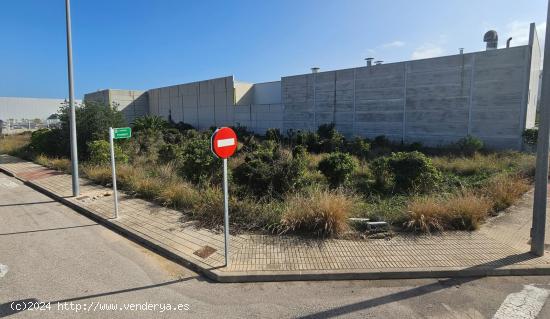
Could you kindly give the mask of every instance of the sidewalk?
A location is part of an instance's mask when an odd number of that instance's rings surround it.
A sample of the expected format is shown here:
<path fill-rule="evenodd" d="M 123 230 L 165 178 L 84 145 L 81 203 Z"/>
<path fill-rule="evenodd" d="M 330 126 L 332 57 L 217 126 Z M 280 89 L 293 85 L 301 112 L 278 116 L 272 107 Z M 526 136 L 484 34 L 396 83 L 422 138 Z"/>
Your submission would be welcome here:
<path fill-rule="evenodd" d="M 298 280 L 365 279 L 480 276 L 493 275 L 523 275 L 550 274 L 550 254 L 540 258 L 529 254 L 529 235 L 533 195 L 532 191 L 526 194 L 518 204 L 482 226 L 481 230 L 473 232 L 448 232 L 437 235 L 398 235 L 391 239 L 346 240 L 334 239 L 304 239 L 298 237 L 242 234 L 230 236 L 230 267 L 223 267 L 223 235 L 197 226 L 195 222 L 187 220 L 183 213 L 120 193 L 120 204 L 119 219 L 113 219 L 113 199 L 111 190 L 81 178 L 81 195 L 76 198 L 72 197 L 70 175 L 54 171 L 33 163 L 6 155 L 0 155 L 0 170 L 16 177 L 32 187 L 76 209 L 82 213 L 164 255 L 201 272 L 212 279 L 223 282 Z M 546 243 L 550 243 L 549 226 Z M 550 227 L 550 213 L 546 222 Z"/>

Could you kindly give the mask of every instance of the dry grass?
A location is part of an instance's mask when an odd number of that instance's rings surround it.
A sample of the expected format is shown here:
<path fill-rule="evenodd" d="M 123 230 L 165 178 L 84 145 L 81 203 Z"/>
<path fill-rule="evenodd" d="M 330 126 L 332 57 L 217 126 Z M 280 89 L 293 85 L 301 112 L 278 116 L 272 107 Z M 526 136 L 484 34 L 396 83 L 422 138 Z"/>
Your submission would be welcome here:
<path fill-rule="evenodd" d="M 188 210 L 192 210 L 197 204 L 200 200 L 201 195 L 199 193 L 193 186 L 188 183 L 182 180 L 180 181 L 173 181 L 166 185 L 165 185 L 158 196 L 159 200 L 165 205 L 179 209 Z"/>
<path fill-rule="evenodd" d="M 501 174 L 490 179 L 486 185 L 482 188 L 481 192 L 486 196 L 492 200 L 493 212 L 497 212 L 510 206 L 516 202 L 523 194 L 529 190 L 531 186 L 529 180 L 523 177 L 517 175 Z"/>
<path fill-rule="evenodd" d="M 534 155 L 516 152 L 502 152 L 504 153 L 481 154 L 477 153 L 471 157 L 459 157 L 445 156 L 432 158 L 432 161 L 439 170 L 446 172 L 450 172 L 458 175 L 467 176 L 479 174 L 492 174 L 512 170 L 529 177 L 534 172 L 535 160 Z"/>
<path fill-rule="evenodd" d="M 25 147 L 30 143 L 30 133 L 21 133 L 23 134 L 8 135 L 4 136 L 0 136 L 0 154 L 9 154 L 14 155 Z"/>
<path fill-rule="evenodd" d="M 348 217 L 352 215 L 355 208 L 356 199 L 352 196 L 342 193 L 344 192 L 322 190 L 316 189 L 304 194 L 297 194 L 289 196 L 286 200 L 280 227 L 281 233 L 300 231 L 306 231 L 325 236 L 334 236 L 341 235 L 349 229 L 348 222 Z"/>
<path fill-rule="evenodd" d="M 51 158 L 44 155 L 39 155 L 34 158 L 34 162 L 35 162 L 39 164 L 56 170 L 65 172 L 66 173 L 70 173 L 71 171 L 71 163 L 69 159 L 65 158 Z"/>
<path fill-rule="evenodd" d="M 435 231 L 441 231 L 446 229 L 465 230 L 474 230 L 478 228 L 481 222 L 485 220 L 492 206 L 491 200 L 486 197 L 481 196 L 470 193 L 459 193 L 446 198 L 426 197 L 416 198 L 409 202 L 408 207 L 408 220 L 404 225 L 406 229 L 428 233 Z"/>

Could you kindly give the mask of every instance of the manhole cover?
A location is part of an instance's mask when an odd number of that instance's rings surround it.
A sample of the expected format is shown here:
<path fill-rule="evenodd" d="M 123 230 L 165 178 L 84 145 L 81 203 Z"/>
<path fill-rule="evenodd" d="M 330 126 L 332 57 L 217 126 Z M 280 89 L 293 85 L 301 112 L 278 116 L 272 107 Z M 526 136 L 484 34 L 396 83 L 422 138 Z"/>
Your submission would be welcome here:
<path fill-rule="evenodd" d="M 217 250 L 209 246 L 205 246 L 194 252 L 194 254 L 204 259 L 208 257 L 214 253 Z"/>

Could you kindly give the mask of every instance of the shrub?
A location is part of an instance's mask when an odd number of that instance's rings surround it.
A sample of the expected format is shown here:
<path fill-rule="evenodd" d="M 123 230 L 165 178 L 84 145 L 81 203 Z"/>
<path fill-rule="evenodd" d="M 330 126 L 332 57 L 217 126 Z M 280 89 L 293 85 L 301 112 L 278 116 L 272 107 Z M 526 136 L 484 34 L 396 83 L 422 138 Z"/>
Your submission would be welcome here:
<path fill-rule="evenodd" d="M 357 167 L 357 165 L 352 156 L 346 153 L 335 152 L 330 154 L 323 159 L 319 163 L 318 168 L 328 180 L 332 187 L 337 187 L 341 185 L 348 180 L 353 172 Z"/>
<path fill-rule="evenodd" d="M 383 135 L 380 135 L 375 137 L 371 144 L 372 144 L 372 147 L 381 148 L 391 147 L 391 142 L 387 137 Z"/>
<path fill-rule="evenodd" d="M 103 140 L 99 140 L 88 143 L 88 148 L 90 151 L 90 157 L 89 161 L 94 164 L 98 165 L 103 164 L 108 164 L 111 162 L 110 147 L 109 142 Z M 120 146 L 115 143 L 114 147 L 115 159 L 117 163 L 128 163 L 128 157 L 123 151 Z"/>
<path fill-rule="evenodd" d="M 216 174 L 220 174 L 222 161 L 216 158 L 212 153 L 210 147 L 210 140 L 204 136 L 200 136 L 189 140 L 185 145 L 184 144 L 181 168 L 182 175 L 189 180 L 195 183 L 201 183 L 206 182 Z"/>
<path fill-rule="evenodd" d="M 349 228 L 347 223 L 348 219 L 354 212 L 356 199 L 341 192 L 320 190 L 316 189 L 304 194 L 296 194 L 292 195 L 286 199 L 280 226 L 278 230 L 282 233 L 301 231 L 313 232 L 319 235 L 326 236 L 336 236 L 345 233 Z"/>
<path fill-rule="evenodd" d="M 180 162 L 183 158 L 183 151 L 181 146 L 172 144 L 165 144 L 159 148 L 158 155 L 158 160 L 162 163 L 167 163 L 173 161 Z"/>
<path fill-rule="evenodd" d="M 177 144 L 181 143 L 183 139 L 183 136 L 180 132 L 180 131 L 174 128 L 169 128 L 162 131 L 163 137 L 164 142 L 170 144 Z"/>
<path fill-rule="evenodd" d="M 245 186 L 249 192 L 257 196 L 271 195 L 276 197 L 280 197 L 289 191 L 298 189 L 303 185 L 306 166 L 305 156 L 292 156 L 287 152 L 283 152 L 273 141 L 266 141 L 258 146 L 256 150 L 246 156 L 244 162 L 235 168 L 234 175 L 235 181 L 239 184 Z"/>
<path fill-rule="evenodd" d="M 474 136 L 469 135 L 463 138 L 462 138 L 455 143 L 454 144 L 454 148 L 456 148 L 458 152 L 459 152 L 464 155 L 470 156 L 474 154 L 475 152 L 480 151 L 483 147 L 484 145 L 482 141 Z"/>
<path fill-rule="evenodd" d="M 161 117 L 157 115 L 153 115 L 151 116 L 147 115 L 147 116 L 140 117 L 134 120 L 132 124 L 132 129 L 135 131 L 133 132 L 151 131 L 159 132 L 168 126 L 168 122 Z"/>
<path fill-rule="evenodd" d="M 316 153 L 320 152 L 320 139 L 318 134 L 316 133 L 307 131 L 307 132 L 302 131 L 298 131 L 296 134 L 296 145 L 298 145 L 305 146 L 309 152 L 313 152 Z"/>
<path fill-rule="evenodd" d="M 344 139 L 343 135 L 338 132 L 335 127 L 334 122 L 329 124 L 323 124 L 318 127 L 317 134 L 319 137 L 319 151 L 324 152 L 333 152 L 339 150 L 343 150 L 344 146 Z"/>
<path fill-rule="evenodd" d="M 370 150 L 371 146 L 371 144 L 365 139 L 358 137 L 354 137 L 347 145 L 347 152 L 351 154 L 356 155 L 359 159 L 363 161 L 366 160 Z"/>
<path fill-rule="evenodd" d="M 152 162 L 156 161 L 159 150 L 164 144 L 164 139 L 161 131 L 138 131 L 132 137 L 129 142 L 130 147 L 135 155 L 147 157 Z"/>
<path fill-rule="evenodd" d="M 174 128 L 183 133 L 190 130 L 195 130 L 195 129 L 191 124 L 185 123 L 181 121 L 174 125 Z"/>
<path fill-rule="evenodd" d="M 528 145 L 533 146 L 537 144 L 538 136 L 538 128 L 530 128 L 523 131 L 522 135 L 524 143 Z"/>
<path fill-rule="evenodd" d="M 435 167 L 427 156 L 419 152 L 415 151 L 413 152 L 403 152 L 393 153 L 388 157 L 380 158 L 374 161 L 371 167 L 378 183 L 384 186 L 393 186 L 397 191 L 408 192 L 428 192 L 437 186 L 441 180 L 441 174 Z"/>
<path fill-rule="evenodd" d="M 270 140 L 274 141 L 279 142 L 282 140 L 282 136 L 279 129 L 275 128 L 270 128 L 266 130 L 265 136 L 266 140 Z"/>
<path fill-rule="evenodd" d="M 64 144 L 59 142 L 63 139 L 62 131 L 58 129 L 40 129 L 32 132 L 30 142 L 30 148 L 34 153 L 39 154 L 43 154 L 51 156 L 59 156 L 65 154 L 66 152 L 63 148 Z"/>

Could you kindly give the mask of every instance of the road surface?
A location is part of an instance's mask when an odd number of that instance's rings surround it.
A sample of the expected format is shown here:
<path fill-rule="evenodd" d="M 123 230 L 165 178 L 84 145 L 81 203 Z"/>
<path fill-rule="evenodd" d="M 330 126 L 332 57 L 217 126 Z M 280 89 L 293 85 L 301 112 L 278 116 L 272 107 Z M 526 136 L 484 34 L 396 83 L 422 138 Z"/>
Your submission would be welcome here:
<path fill-rule="evenodd" d="M 215 283 L 130 241 L 0 172 L 0 317 L 17 318 L 268 318 L 512 318 L 550 318 L 550 302 L 546 302 L 550 289 L 550 276 L 449 279 L 309 282 L 226 284 Z"/>

